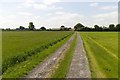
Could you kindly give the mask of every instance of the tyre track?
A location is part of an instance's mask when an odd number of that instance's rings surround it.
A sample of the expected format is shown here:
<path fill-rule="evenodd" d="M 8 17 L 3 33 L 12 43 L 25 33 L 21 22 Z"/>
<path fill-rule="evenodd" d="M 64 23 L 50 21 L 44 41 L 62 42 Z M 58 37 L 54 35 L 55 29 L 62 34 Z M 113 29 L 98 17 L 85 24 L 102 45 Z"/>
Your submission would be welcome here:
<path fill-rule="evenodd" d="M 54 68 L 55 64 L 57 64 L 59 62 L 61 55 L 62 57 L 62 53 L 64 53 L 64 52 L 67 48 L 68 46 L 75 37 L 75 33 L 76 34 L 75 32 L 72 37 L 62 46 L 56 51 L 41 63 L 35 68 L 27 75 L 26 74 L 25 78 L 47 78 L 51 70 Z"/>
<path fill-rule="evenodd" d="M 91 75 L 88 62 L 85 51 L 83 45 L 82 40 L 78 32 L 77 35 L 77 43 L 74 54 L 73 53 L 73 58 L 68 72 L 67 77 L 68 78 L 90 78 L 91 76 Z"/>

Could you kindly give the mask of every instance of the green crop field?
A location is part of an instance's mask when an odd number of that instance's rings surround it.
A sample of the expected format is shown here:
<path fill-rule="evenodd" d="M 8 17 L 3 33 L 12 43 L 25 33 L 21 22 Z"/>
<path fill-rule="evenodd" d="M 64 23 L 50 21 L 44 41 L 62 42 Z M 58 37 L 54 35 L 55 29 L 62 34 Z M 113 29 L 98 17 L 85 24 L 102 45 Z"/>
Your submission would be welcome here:
<path fill-rule="evenodd" d="M 4 31 L 2 37 L 2 60 L 3 70 L 2 68 L 3 77 L 20 77 L 24 75 L 22 74 L 25 74 L 37 64 L 41 61 L 51 53 L 57 49 L 59 47 L 66 42 L 66 41 L 70 36 L 73 33 L 71 32 L 52 32 L 48 31 L 50 32 L 45 31 L 47 32 L 28 31 Z M 21 67 L 25 67 L 23 68 L 21 70 Z M 26 64 L 30 63 L 29 64 L 29 65 Z M 37 54 L 38 53 L 40 54 Z"/>
<path fill-rule="evenodd" d="M 118 33 L 116 32 L 82 32 L 80 33 L 83 40 L 84 45 L 85 47 L 89 62 L 91 73 L 92 77 L 95 78 L 118 78 Z"/>

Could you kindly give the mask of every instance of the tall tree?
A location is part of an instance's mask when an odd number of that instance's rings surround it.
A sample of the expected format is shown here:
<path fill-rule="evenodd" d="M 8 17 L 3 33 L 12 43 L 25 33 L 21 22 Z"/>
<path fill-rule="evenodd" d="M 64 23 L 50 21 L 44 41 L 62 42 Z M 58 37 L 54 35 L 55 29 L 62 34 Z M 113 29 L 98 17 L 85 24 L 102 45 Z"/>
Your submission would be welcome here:
<path fill-rule="evenodd" d="M 99 27 L 100 28 L 98 25 L 94 25 L 94 27 L 95 31 L 99 31 Z"/>
<path fill-rule="evenodd" d="M 19 27 L 20 30 L 24 30 L 25 28 L 22 26 Z"/>
<path fill-rule="evenodd" d="M 34 30 L 35 28 L 33 24 L 33 22 L 29 22 L 29 26 L 28 26 L 30 30 Z"/>
<path fill-rule="evenodd" d="M 79 31 L 83 29 L 84 27 L 85 26 L 80 23 L 76 24 L 74 27 L 75 31 Z"/>
<path fill-rule="evenodd" d="M 109 27 L 110 30 L 113 31 L 115 30 L 115 25 L 114 24 L 110 24 Z"/>
<path fill-rule="evenodd" d="M 60 30 L 65 30 L 65 26 L 63 24 L 60 28 Z"/>
<path fill-rule="evenodd" d="M 46 30 L 46 28 L 44 27 L 39 28 L 42 30 Z"/>
<path fill-rule="evenodd" d="M 120 24 L 118 24 L 116 25 L 117 31 L 120 31 Z"/>

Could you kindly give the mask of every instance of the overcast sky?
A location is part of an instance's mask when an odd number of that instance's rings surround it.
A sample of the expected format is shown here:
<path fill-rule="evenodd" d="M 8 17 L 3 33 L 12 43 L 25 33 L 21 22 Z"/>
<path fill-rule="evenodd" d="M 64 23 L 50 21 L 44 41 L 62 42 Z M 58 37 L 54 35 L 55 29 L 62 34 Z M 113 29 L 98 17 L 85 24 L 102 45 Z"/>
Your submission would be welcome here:
<path fill-rule="evenodd" d="M 17 28 L 20 26 L 28 27 L 29 22 L 33 22 L 36 28 L 40 28 L 40 27 L 44 26 L 47 28 L 58 28 L 62 25 L 64 25 L 67 27 L 72 27 L 77 23 L 79 22 L 85 25 L 86 26 L 93 27 L 93 25 L 97 24 L 101 26 L 107 26 L 110 24 L 117 24 L 118 22 L 118 3 L 116 2 L 86 2 L 88 1 L 82 2 L 78 2 L 74 0 L 72 2 L 68 1 L 56 0 L 8 0 L 0 0 L 0 28 Z"/>

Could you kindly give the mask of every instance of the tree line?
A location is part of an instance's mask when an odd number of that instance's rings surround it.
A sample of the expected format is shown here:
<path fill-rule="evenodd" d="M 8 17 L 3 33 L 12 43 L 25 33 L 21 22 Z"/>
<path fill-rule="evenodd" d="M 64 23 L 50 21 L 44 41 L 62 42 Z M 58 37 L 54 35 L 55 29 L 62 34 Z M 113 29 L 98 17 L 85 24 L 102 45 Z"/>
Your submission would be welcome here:
<path fill-rule="evenodd" d="M 120 24 L 114 25 L 115 24 L 110 24 L 109 27 L 105 27 L 105 26 L 102 27 L 98 25 L 94 25 L 94 27 L 92 28 L 82 25 L 84 24 L 78 23 L 76 24 L 73 29 L 70 27 L 69 28 L 64 26 L 63 24 L 60 28 L 54 29 L 46 29 L 44 26 L 39 29 L 35 29 L 35 27 L 33 23 L 34 22 L 29 22 L 29 24 L 28 28 L 22 27 L 24 26 L 19 26 L 19 28 L 14 29 L 17 30 L 24 30 L 37 31 L 72 31 L 70 30 L 79 31 L 120 31 Z M 5 30 L 12 30 L 9 28 L 7 29 L 2 29 Z"/>
<path fill-rule="evenodd" d="M 110 24 L 109 27 L 107 27 L 103 26 L 103 27 L 96 25 L 95 24 L 93 28 L 92 28 L 82 25 L 84 24 L 79 23 L 74 26 L 75 31 L 120 31 L 120 24 L 114 25 L 115 24 Z"/>

